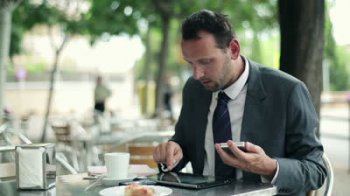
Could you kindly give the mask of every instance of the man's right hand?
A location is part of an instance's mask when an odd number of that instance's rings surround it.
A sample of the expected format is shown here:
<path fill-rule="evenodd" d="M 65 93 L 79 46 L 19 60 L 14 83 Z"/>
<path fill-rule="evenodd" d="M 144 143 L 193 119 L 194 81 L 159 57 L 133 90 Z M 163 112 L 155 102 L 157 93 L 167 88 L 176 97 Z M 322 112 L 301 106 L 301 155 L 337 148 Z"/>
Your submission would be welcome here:
<path fill-rule="evenodd" d="M 168 170 L 170 172 L 183 157 L 183 153 L 181 148 L 180 145 L 175 142 L 171 141 L 168 142 L 164 143 L 158 145 L 155 149 L 153 153 L 153 158 L 155 162 L 162 163 L 166 163 Z"/>

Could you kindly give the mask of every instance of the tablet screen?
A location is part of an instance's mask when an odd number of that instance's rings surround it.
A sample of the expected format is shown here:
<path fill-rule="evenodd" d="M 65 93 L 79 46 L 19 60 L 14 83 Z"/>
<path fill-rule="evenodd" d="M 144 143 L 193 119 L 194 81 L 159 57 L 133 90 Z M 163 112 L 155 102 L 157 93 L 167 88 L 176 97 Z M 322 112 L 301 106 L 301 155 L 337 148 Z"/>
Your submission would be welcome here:
<path fill-rule="evenodd" d="M 192 188 L 196 189 L 207 188 L 215 186 L 227 184 L 232 182 L 232 180 L 218 177 L 210 176 L 196 175 L 192 174 L 180 173 L 168 172 L 166 173 L 160 173 L 155 175 L 149 176 L 148 177 L 150 180 L 158 182 L 160 184 L 170 185 L 175 186 L 187 188 Z"/>

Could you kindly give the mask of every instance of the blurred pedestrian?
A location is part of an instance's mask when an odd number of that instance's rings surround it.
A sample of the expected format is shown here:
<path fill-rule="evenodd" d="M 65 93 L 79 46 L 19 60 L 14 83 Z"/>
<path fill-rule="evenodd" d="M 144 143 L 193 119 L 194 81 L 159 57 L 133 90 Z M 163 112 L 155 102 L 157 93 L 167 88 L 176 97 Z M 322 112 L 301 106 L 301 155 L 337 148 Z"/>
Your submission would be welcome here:
<path fill-rule="evenodd" d="M 94 107 L 95 111 L 97 111 L 103 113 L 105 110 L 105 103 L 107 98 L 111 96 L 111 90 L 105 85 L 103 81 L 102 76 L 97 76 L 96 81 L 96 86 L 94 92 Z"/>

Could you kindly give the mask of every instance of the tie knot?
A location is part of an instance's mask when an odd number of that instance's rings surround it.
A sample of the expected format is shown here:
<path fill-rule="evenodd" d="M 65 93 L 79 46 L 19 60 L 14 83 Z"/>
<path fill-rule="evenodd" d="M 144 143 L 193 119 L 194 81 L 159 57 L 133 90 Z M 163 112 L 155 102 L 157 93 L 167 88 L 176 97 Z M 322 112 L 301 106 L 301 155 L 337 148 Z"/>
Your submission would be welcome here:
<path fill-rule="evenodd" d="M 225 92 L 221 91 L 220 93 L 219 91 L 218 98 L 218 102 L 221 102 L 219 101 L 226 103 L 230 100 L 231 100 L 226 94 Z"/>

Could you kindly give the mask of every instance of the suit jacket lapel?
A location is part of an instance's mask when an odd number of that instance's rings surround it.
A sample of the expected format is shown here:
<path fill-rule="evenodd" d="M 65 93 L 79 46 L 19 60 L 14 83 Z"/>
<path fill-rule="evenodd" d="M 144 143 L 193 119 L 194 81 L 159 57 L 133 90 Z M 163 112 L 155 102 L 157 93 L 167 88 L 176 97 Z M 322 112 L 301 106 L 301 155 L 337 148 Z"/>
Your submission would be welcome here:
<path fill-rule="evenodd" d="M 256 63 L 250 61 L 250 71 L 247 83 L 247 94 L 245 103 L 244 114 L 242 123 L 241 138 L 242 141 L 251 141 L 255 139 L 251 136 L 257 134 L 250 134 L 248 133 L 256 131 L 263 122 L 261 122 L 265 112 L 265 108 L 263 104 L 263 101 L 265 98 L 267 96 L 262 83 L 261 78 L 259 67 Z"/>
<path fill-rule="evenodd" d="M 250 69 L 249 75 L 247 83 L 247 93 L 244 110 L 241 133 L 241 141 L 249 141 L 254 143 L 259 135 L 255 132 L 259 131 L 259 127 L 263 126 L 263 117 L 266 111 L 266 108 L 263 101 L 267 95 L 264 89 L 259 68 L 259 66 L 254 62 L 249 61 Z M 257 180 L 258 176 L 247 172 L 243 172 L 244 178 L 251 180 Z"/>
<path fill-rule="evenodd" d="M 198 142 L 197 142 L 195 147 L 197 150 L 197 156 L 196 160 L 199 160 L 200 167 L 199 168 L 201 174 L 203 171 L 204 166 L 205 148 L 204 150 L 205 142 L 205 138 L 207 122 L 207 118 L 211 101 L 212 96 L 212 92 L 206 90 L 203 86 L 200 90 L 200 96 L 197 103 L 200 111 L 198 113 L 198 121 L 194 123 L 194 132 L 198 134 L 194 136 L 198 138 Z"/>

